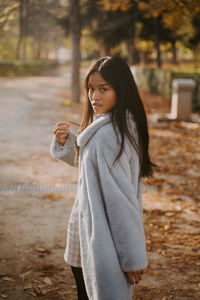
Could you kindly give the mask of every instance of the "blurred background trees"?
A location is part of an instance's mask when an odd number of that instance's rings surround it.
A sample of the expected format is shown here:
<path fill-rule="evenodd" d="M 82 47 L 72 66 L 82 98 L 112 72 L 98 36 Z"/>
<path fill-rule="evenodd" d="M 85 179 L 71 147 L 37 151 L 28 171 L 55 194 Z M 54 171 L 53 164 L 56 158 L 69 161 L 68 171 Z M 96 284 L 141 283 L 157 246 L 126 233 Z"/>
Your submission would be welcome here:
<path fill-rule="evenodd" d="M 72 101 L 78 101 L 80 93 L 79 78 L 80 61 L 87 61 L 102 55 L 108 55 L 119 54 L 125 58 L 130 65 L 140 64 L 139 65 L 163 67 L 167 65 L 171 68 L 184 63 L 190 63 L 194 66 L 199 66 L 200 60 L 200 9 L 199 0 L 139 0 L 42 0 L 0 0 L 0 60 L 12 60 L 29 61 L 53 59 L 57 59 L 59 47 L 64 47 L 67 53 L 72 53 L 68 58 L 72 66 Z"/>
<path fill-rule="evenodd" d="M 144 63 L 157 62 L 157 66 L 161 66 L 162 62 L 170 58 L 172 63 L 178 63 L 179 59 L 185 58 L 182 52 L 190 53 L 190 57 L 198 60 L 200 17 L 200 8 L 198 0 L 178 1 L 164 0 L 117 0 L 113 1 L 109 0 L 42 0 L 0 0 L 0 59 L 12 59 L 16 58 L 21 60 L 42 59 L 48 58 L 49 53 L 60 45 L 69 46 L 70 30 L 70 23 L 75 25 L 71 27 L 71 41 L 76 34 L 79 41 L 81 50 L 81 56 L 83 59 L 100 55 L 120 53 L 127 58 L 130 63 L 136 63 L 140 62 Z"/>
<path fill-rule="evenodd" d="M 59 0 L 46 0 L 42 1 L 38 0 L 0 0 L 0 53 L 0 59 L 13 59 L 15 58 L 19 60 L 47 59 L 49 51 L 61 43 L 64 39 L 64 35 L 60 27 L 56 25 L 56 19 L 58 14 L 62 13 L 62 8 Z"/>

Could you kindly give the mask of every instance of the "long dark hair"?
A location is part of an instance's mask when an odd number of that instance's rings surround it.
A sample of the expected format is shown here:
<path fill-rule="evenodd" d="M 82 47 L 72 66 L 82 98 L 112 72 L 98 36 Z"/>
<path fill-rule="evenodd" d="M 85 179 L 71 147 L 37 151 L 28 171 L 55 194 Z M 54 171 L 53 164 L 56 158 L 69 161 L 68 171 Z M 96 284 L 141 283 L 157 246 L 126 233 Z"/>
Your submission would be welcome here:
<path fill-rule="evenodd" d="M 86 100 L 84 104 L 81 124 L 79 133 L 83 131 L 87 126 L 93 122 L 94 112 L 88 96 L 88 83 L 90 75 L 95 72 L 99 72 L 105 81 L 109 83 L 116 93 L 116 103 L 111 112 L 111 119 L 115 132 L 117 128 L 121 138 L 121 145 L 120 150 L 116 158 L 114 164 L 120 157 L 124 149 L 124 141 L 125 135 L 127 136 L 137 153 L 140 161 L 140 172 L 139 177 L 153 177 L 153 166 L 158 167 L 151 162 L 149 154 L 149 139 L 147 119 L 144 107 L 142 102 L 134 79 L 131 70 L 124 60 L 119 57 L 113 56 L 114 57 L 107 56 L 98 59 L 89 69 L 84 81 L 84 85 L 86 92 Z M 127 110 L 130 112 L 135 122 L 138 135 L 138 142 L 136 142 L 133 133 L 128 129 L 126 115 Z M 75 166 L 78 164 L 79 149 L 76 144 Z"/>

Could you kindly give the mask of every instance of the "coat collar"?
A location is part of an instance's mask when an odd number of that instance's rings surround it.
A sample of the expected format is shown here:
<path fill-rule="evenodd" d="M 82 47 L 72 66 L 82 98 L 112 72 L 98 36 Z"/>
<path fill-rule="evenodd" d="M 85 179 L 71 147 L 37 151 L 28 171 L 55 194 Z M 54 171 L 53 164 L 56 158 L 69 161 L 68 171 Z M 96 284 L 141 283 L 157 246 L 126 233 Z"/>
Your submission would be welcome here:
<path fill-rule="evenodd" d="M 96 114 L 94 117 L 94 121 L 79 134 L 77 138 L 77 145 L 80 147 L 82 147 L 86 145 L 89 140 L 95 133 L 99 128 L 111 122 L 111 112 L 107 112 L 107 113 L 100 114 Z"/>
<path fill-rule="evenodd" d="M 77 138 L 77 145 L 80 147 L 82 147 L 86 145 L 89 140 L 95 133 L 99 128 L 109 123 L 111 123 L 111 112 L 106 112 L 106 113 L 94 115 L 94 118 L 93 122 L 80 133 Z M 130 128 L 132 131 L 136 129 L 136 125 L 134 121 L 133 120 L 132 114 L 127 110 L 126 113 L 127 124 Z"/>

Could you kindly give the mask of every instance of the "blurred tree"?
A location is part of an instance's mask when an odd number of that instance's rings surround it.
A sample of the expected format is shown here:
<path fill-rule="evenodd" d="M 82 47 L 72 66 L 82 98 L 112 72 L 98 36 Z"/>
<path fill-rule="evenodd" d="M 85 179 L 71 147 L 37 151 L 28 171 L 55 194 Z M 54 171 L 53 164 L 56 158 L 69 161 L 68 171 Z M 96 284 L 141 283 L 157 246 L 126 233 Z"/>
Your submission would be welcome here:
<path fill-rule="evenodd" d="M 178 32 L 165 27 L 162 15 L 161 15 L 157 18 L 146 18 L 142 17 L 140 20 L 141 24 L 142 22 L 142 27 L 140 31 L 140 39 L 146 40 L 147 42 L 151 40 L 152 41 L 154 41 L 155 46 L 157 53 L 157 63 L 158 67 L 161 67 L 162 63 L 160 51 L 160 43 L 164 44 L 167 43 L 171 43 L 172 61 L 173 64 L 177 64 L 176 46 L 176 42 L 182 39 L 183 34 L 179 33 Z"/>
<path fill-rule="evenodd" d="M 139 2 L 136 0 L 101 0 L 99 1 L 106 11 L 107 10 L 112 10 L 114 11 L 119 10 L 119 9 L 123 11 L 127 11 L 132 8 L 133 5 L 137 2 Z"/>
<path fill-rule="evenodd" d="M 16 0 L 8 0 L 5 2 L 4 0 L 0 0 L 0 32 L 1 32 L 8 29 L 6 27 L 15 17 L 16 10 L 17 10 L 19 6 L 19 2 Z"/>
<path fill-rule="evenodd" d="M 120 10 L 115 11 L 109 11 L 101 13 L 96 24 L 93 28 L 93 33 L 92 33 L 96 40 L 97 40 L 103 45 L 102 50 L 102 55 L 111 55 L 111 49 L 116 46 L 120 44 L 121 42 L 125 41 L 128 47 L 129 47 L 128 56 L 129 63 L 132 64 L 133 62 L 133 50 L 130 46 L 133 45 L 134 36 L 135 22 L 135 15 L 130 12 L 124 12 Z"/>
<path fill-rule="evenodd" d="M 160 49 L 160 42 L 163 41 L 167 42 L 168 40 L 172 45 L 173 63 L 177 63 L 176 50 L 176 41 L 181 40 L 184 35 L 183 30 L 180 35 L 180 29 L 185 22 L 185 17 L 191 17 L 195 12 L 200 11 L 199 0 L 187 0 L 189 1 L 181 0 L 177 1 L 165 0 L 140 0 L 139 3 L 139 8 L 144 12 L 144 16 L 148 19 L 153 19 L 154 23 L 155 47 L 157 52 L 157 64 L 159 68 L 161 66 Z M 148 27 L 144 28 L 148 31 Z"/>
<path fill-rule="evenodd" d="M 26 43 L 28 34 L 29 20 L 30 12 L 29 10 L 30 0 L 19 0 L 19 36 L 16 53 L 16 58 L 19 59 L 20 59 L 21 55 L 20 56 L 22 43 L 23 43 L 23 50 L 22 59 L 25 60 L 26 58 Z"/>
<path fill-rule="evenodd" d="M 62 13 L 62 8 L 59 0 L 42 0 L 44 1 L 36 0 L 31 0 L 30 8 L 29 29 L 29 34 L 32 38 L 32 46 L 34 58 L 38 60 L 44 58 L 48 49 L 48 45 L 53 43 L 55 48 L 58 43 L 59 39 L 63 37 L 59 26 L 56 26 L 56 21 L 57 15 Z"/>
<path fill-rule="evenodd" d="M 26 60 L 28 52 L 27 48 L 34 59 L 40 59 L 45 57 L 49 46 L 55 45 L 59 39 L 63 39 L 62 31 L 56 24 L 56 14 L 62 14 L 62 7 L 59 0 L 8 0 L 6 1 L 0 0 L 0 34 L 4 39 L 4 46 L 6 38 L 9 46 L 10 43 L 9 38 L 16 39 L 18 40 L 16 44 L 16 58 Z"/>
<path fill-rule="evenodd" d="M 13 36 L 13 28 L 16 28 L 16 23 L 17 25 L 15 14 L 18 8 L 18 4 L 16 1 L 10 0 L 6 1 L 0 0 L 0 59 L 1 59 L 8 56 L 12 58 L 13 59 L 15 58 L 16 46 L 16 40 Z M 11 33 L 12 30 L 12 35 Z"/>
<path fill-rule="evenodd" d="M 80 102 L 80 78 L 79 74 L 80 64 L 81 55 L 80 50 L 80 46 L 81 26 L 80 3 L 79 0 L 70 0 L 69 12 L 69 16 L 70 24 L 69 22 L 70 33 L 72 45 L 71 49 L 72 51 L 72 68 L 71 89 L 71 101 L 74 102 Z"/>
<path fill-rule="evenodd" d="M 200 12 L 198 12 L 193 16 L 192 20 L 192 24 L 194 29 L 193 36 L 189 39 L 188 43 L 192 48 L 196 48 L 200 42 Z"/>
<path fill-rule="evenodd" d="M 193 50 L 193 56 L 194 62 L 198 64 L 200 60 L 200 23 L 200 12 L 196 12 L 193 17 L 191 22 L 192 26 L 192 32 L 190 32 L 189 38 L 185 39 L 184 40 L 183 42 L 185 46 Z"/>
<path fill-rule="evenodd" d="M 100 49 L 100 55 L 110 55 L 112 49 L 120 44 L 120 43 L 125 42 L 129 51 L 128 51 L 128 58 L 129 64 L 133 64 L 134 60 L 134 50 L 133 43 L 134 45 L 135 24 L 137 20 L 139 11 L 138 11 L 136 2 L 133 0 L 129 10 L 123 10 L 118 8 L 118 6 L 115 6 L 115 9 L 110 9 L 109 3 L 106 4 L 99 0 L 93 1 L 87 0 L 83 6 L 84 9 L 83 14 L 84 25 L 90 27 L 91 31 L 91 35 L 96 39 L 101 46 Z"/>
<path fill-rule="evenodd" d="M 177 1 L 165 0 L 112 0 L 100 0 L 101 3 L 105 10 L 111 10 L 115 11 L 119 9 L 123 11 L 131 11 L 132 7 L 137 5 L 137 8 L 142 12 L 140 15 L 140 22 L 142 21 L 143 25 L 143 29 L 140 34 L 148 39 L 149 35 L 155 43 L 155 48 L 157 53 L 157 57 L 156 59 L 158 67 L 162 67 L 161 66 L 160 43 L 168 41 L 172 43 L 173 62 L 176 63 L 176 41 L 180 40 L 182 37 L 179 32 L 180 27 L 185 23 L 185 16 L 192 16 L 196 12 L 200 11 L 199 0 L 187 0 L 189 1 L 181 0 Z"/>

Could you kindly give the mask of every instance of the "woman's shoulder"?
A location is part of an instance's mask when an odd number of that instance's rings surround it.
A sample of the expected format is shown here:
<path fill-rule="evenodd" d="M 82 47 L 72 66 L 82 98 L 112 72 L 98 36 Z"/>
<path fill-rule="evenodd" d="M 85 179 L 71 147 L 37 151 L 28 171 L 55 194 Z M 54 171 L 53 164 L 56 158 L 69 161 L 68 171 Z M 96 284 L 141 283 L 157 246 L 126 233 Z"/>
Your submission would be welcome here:
<path fill-rule="evenodd" d="M 107 147 L 105 146 L 109 145 L 113 145 L 113 147 L 116 143 L 116 135 L 112 122 L 110 122 L 99 128 L 94 137 L 93 143 L 94 141 L 95 145 Z"/>
<path fill-rule="evenodd" d="M 121 137 L 118 127 L 117 129 L 117 125 L 115 129 L 112 122 L 109 122 L 98 129 L 95 135 L 95 142 L 99 142 L 104 143 L 108 142 L 109 144 L 113 144 L 115 145 L 117 141 L 120 142 L 121 142 Z M 133 118 L 131 113 L 128 110 L 126 113 L 126 120 L 127 126 L 131 134 L 135 136 L 137 133 L 136 124 Z M 125 141 L 126 143 L 126 138 Z"/>

